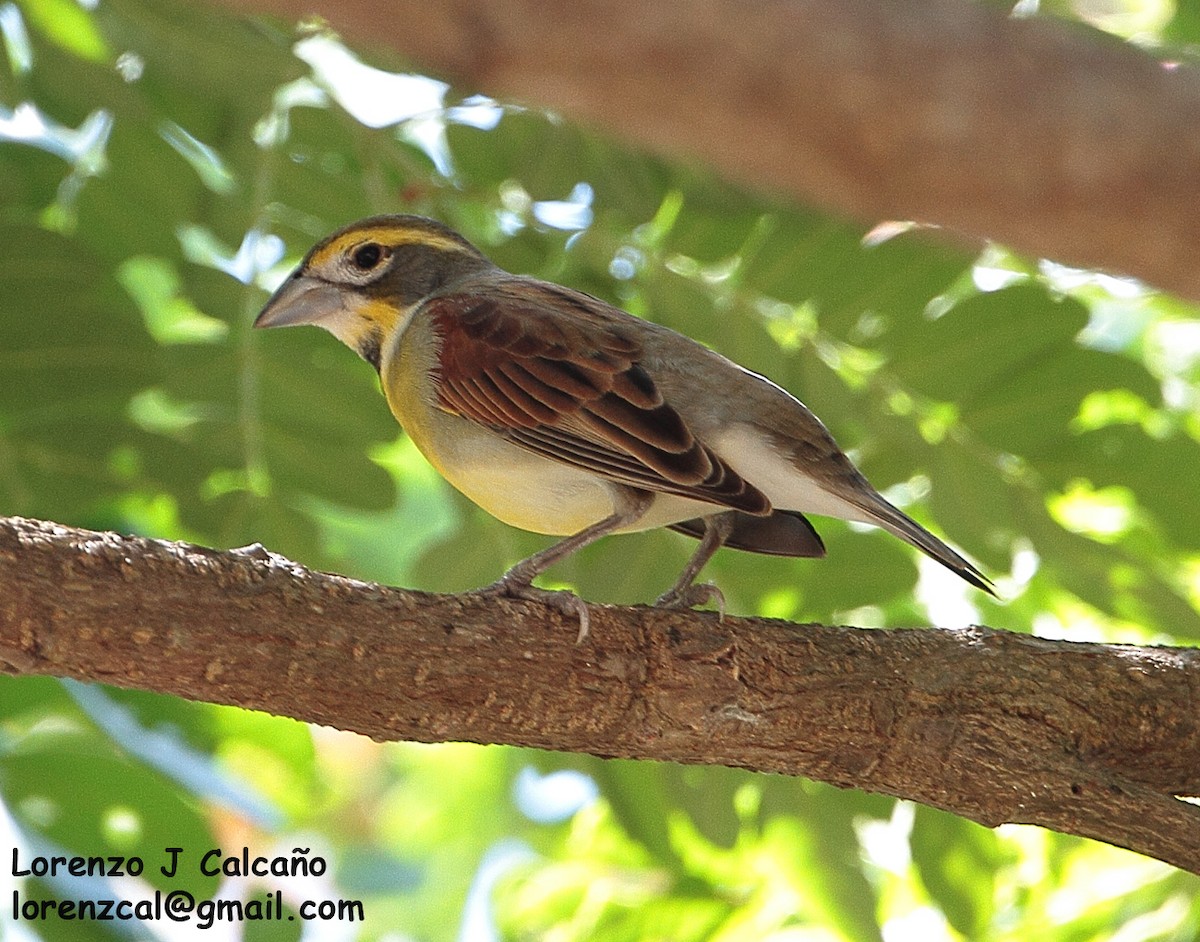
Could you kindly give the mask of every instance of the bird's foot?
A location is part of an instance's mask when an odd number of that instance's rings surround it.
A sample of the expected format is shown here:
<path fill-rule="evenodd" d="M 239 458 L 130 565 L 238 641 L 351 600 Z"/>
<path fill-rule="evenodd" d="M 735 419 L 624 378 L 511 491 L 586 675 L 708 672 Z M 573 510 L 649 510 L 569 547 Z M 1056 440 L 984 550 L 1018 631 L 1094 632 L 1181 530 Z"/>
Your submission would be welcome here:
<path fill-rule="evenodd" d="M 702 583 L 675 587 L 662 595 L 655 602 L 655 607 L 677 609 L 688 609 L 711 602 L 716 604 L 719 621 L 723 621 L 726 607 L 725 597 L 719 588 L 713 583 Z"/>
<path fill-rule="evenodd" d="M 524 580 L 511 578 L 507 575 L 490 585 L 474 590 L 467 594 L 489 597 L 501 597 L 538 602 L 550 606 L 566 616 L 575 616 L 578 620 L 579 628 L 575 644 L 581 644 L 588 635 L 590 624 L 589 610 L 586 602 L 578 596 L 567 590 L 552 590 L 539 588 Z"/>

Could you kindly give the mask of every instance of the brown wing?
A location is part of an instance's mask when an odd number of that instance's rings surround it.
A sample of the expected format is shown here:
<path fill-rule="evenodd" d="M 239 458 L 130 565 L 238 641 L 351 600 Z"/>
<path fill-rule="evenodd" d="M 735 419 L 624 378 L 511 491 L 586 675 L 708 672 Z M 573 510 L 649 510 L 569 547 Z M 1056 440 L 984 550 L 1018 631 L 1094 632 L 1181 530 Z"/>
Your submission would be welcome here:
<path fill-rule="evenodd" d="M 440 342 L 437 387 L 441 407 L 487 426 L 525 448 L 632 486 L 696 498 L 757 515 L 772 511 L 768 499 L 693 435 L 676 410 L 666 403 L 650 376 L 638 363 L 641 347 L 633 331 L 596 299 L 540 282 L 517 278 L 484 289 L 443 296 L 427 301 L 422 314 L 431 318 Z"/>

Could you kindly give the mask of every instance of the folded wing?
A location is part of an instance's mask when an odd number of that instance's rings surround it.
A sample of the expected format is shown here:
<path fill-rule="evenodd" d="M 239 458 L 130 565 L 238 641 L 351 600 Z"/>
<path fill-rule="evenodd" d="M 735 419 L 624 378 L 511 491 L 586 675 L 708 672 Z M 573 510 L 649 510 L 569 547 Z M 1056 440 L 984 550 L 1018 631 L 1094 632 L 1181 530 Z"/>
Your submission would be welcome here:
<path fill-rule="evenodd" d="M 641 345 L 634 334 L 597 299 L 541 282 L 515 278 L 505 286 L 490 285 L 486 294 L 466 290 L 428 300 L 422 313 L 432 319 L 439 342 L 437 391 L 441 407 L 488 427 L 524 448 L 633 487 L 694 498 L 756 515 L 770 514 L 770 501 L 693 434 L 677 411 L 665 401 L 650 375 L 639 364 Z"/>

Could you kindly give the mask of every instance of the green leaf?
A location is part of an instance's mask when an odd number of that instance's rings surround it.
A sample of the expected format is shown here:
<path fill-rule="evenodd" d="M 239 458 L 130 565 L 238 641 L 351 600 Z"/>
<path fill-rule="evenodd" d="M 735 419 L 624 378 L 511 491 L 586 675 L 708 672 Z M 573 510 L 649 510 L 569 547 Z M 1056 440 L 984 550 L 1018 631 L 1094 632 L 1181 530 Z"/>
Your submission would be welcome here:
<path fill-rule="evenodd" d="M 714 766 L 708 767 L 688 766 L 671 763 L 664 766 L 666 785 L 671 803 L 683 810 L 701 835 L 714 845 L 728 849 L 733 847 L 741 831 L 742 821 L 735 807 L 735 797 L 738 791 L 754 781 L 756 776 L 743 770 Z"/>
<path fill-rule="evenodd" d="M 195 806 L 164 777 L 103 747 L 93 737 L 76 733 L 43 732 L 32 736 L 0 757 L 0 793 L 22 827 L 35 831 L 72 853 L 83 856 L 138 856 L 145 862 L 144 878 L 158 888 L 184 888 L 203 898 L 215 892 L 217 879 L 201 875 L 197 866 L 168 879 L 158 869 L 167 862 L 164 847 L 181 846 L 198 855 L 205 848 L 216 846 L 211 832 Z"/>
<path fill-rule="evenodd" d="M 936 320 L 923 320 L 909 325 L 894 338 L 888 367 L 909 389 L 936 400 L 969 404 L 1009 381 L 1013 375 L 1040 364 L 1073 347 L 1074 339 L 1087 323 L 1087 312 L 1077 301 L 1053 300 L 1041 286 L 1023 284 L 993 292 L 969 296 Z"/>
<path fill-rule="evenodd" d="M 902 235 L 874 245 L 864 245 L 862 230 L 813 214 L 804 215 L 794 210 L 779 215 L 739 273 L 741 283 L 773 298 L 795 303 L 813 303 L 822 329 L 844 340 L 860 341 L 871 334 L 863 317 L 882 316 L 906 332 L 931 299 L 943 293 L 968 267 L 970 259 L 917 233 Z"/>
<path fill-rule="evenodd" d="M 112 54 L 103 36 L 96 27 L 92 17 L 74 0 L 17 0 L 32 25 L 52 41 L 75 56 L 98 63 L 109 62 Z"/>
<path fill-rule="evenodd" d="M 665 764 L 612 759 L 596 762 L 588 769 L 610 806 L 616 819 L 628 836 L 642 846 L 657 863 L 675 871 L 683 871 L 683 864 L 671 841 L 668 824 L 669 813 L 672 806 L 669 796 Z"/>
<path fill-rule="evenodd" d="M 1200 0 L 1175 0 L 1173 15 L 1163 30 L 1163 38 L 1170 41 L 1184 46 L 1193 45 L 1200 41 Z"/>
<path fill-rule="evenodd" d="M 9 380 L 0 386 L 0 432 L 6 445 L 0 455 L 0 489 L 10 510 L 36 516 L 60 517 L 83 514 L 105 498 L 120 494 L 128 484 L 111 462 L 114 450 L 123 445 L 135 447 L 143 436 L 125 417 L 126 404 L 139 389 L 160 377 L 158 353 L 129 305 L 120 303 L 109 274 L 96 257 L 65 237 L 26 225 L 0 226 L 0 242 L 8 246 L 0 271 L 6 289 L 0 296 L 0 367 Z"/>
<path fill-rule="evenodd" d="M 1037 462 L 1037 467 L 1056 488 L 1063 489 L 1073 479 L 1084 478 L 1098 487 L 1122 485 L 1132 489 L 1139 503 L 1153 514 L 1156 522 L 1173 541 L 1182 547 L 1200 548 L 1200 506 L 1179 482 L 1196 479 L 1200 472 L 1200 444 L 1187 435 L 1178 433 L 1165 438 L 1152 438 L 1136 425 L 1111 425 L 1081 433 L 1071 443 L 1071 448 Z"/>
<path fill-rule="evenodd" d="M 996 872 L 1005 859 L 994 832 L 979 825 L 923 805 L 916 805 L 914 823 L 910 841 L 913 864 L 924 886 L 954 929 L 967 939 L 984 937 L 995 915 Z"/>
<path fill-rule="evenodd" d="M 929 472 L 932 483 L 929 505 L 940 526 L 957 541 L 959 545 L 991 569 L 1003 571 L 1011 564 L 1011 544 L 1018 535 L 1027 532 L 1023 525 L 1024 504 L 1021 486 L 998 478 L 995 464 L 973 450 L 948 440 L 940 448 L 931 450 Z"/>
<path fill-rule="evenodd" d="M 298 942 L 302 937 L 305 924 L 289 901 L 285 901 L 281 907 L 277 906 L 277 895 L 260 892 L 251 895 L 245 902 L 248 911 L 252 904 L 257 903 L 262 913 L 273 913 L 273 919 L 248 919 L 243 923 L 242 942 Z"/>
<path fill-rule="evenodd" d="M 960 416 L 963 423 L 983 440 L 1005 452 L 1024 455 L 1036 460 L 1042 455 L 1072 449 L 1068 428 L 1085 397 L 1093 391 L 1121 389 L 1151 401 L 1159 398 L 1159 385 L 1144 368 L 1121 356 L 1070 347 L 1053 358 L 1015 368 L 992 388 L 981 391 L 963 406 Z"/>
<path fill-rule="evenodd" d="M 864 872 L 854 821 L 859 814 L 878 816 L 893 804 L 890 799 L 836 790 L 829 786 L 780 776 L 765 776 L 762 804 L 764 835 L 769 846 L 777 847 L 778 859 L 795 887 L 802 891 L 806 900 L 842 938 L 858 942 L 883 939 L 876 914 L 880 902 Z"/>

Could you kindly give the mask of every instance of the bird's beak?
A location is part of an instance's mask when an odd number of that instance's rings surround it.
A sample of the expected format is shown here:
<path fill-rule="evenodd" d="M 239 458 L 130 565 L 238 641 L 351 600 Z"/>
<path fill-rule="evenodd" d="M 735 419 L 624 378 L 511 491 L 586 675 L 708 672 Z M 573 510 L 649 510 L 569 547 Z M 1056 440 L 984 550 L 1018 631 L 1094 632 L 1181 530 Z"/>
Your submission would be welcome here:
<path fill-rule="evenodd" d="M 288 277 L 271 297 L 254 322 L 255 327 L 277 327 L 310 324 L 321 324 L 342 311 L 344 298 L 335 286 L 315 278 L 303 275 L 297 272 Z"/>

